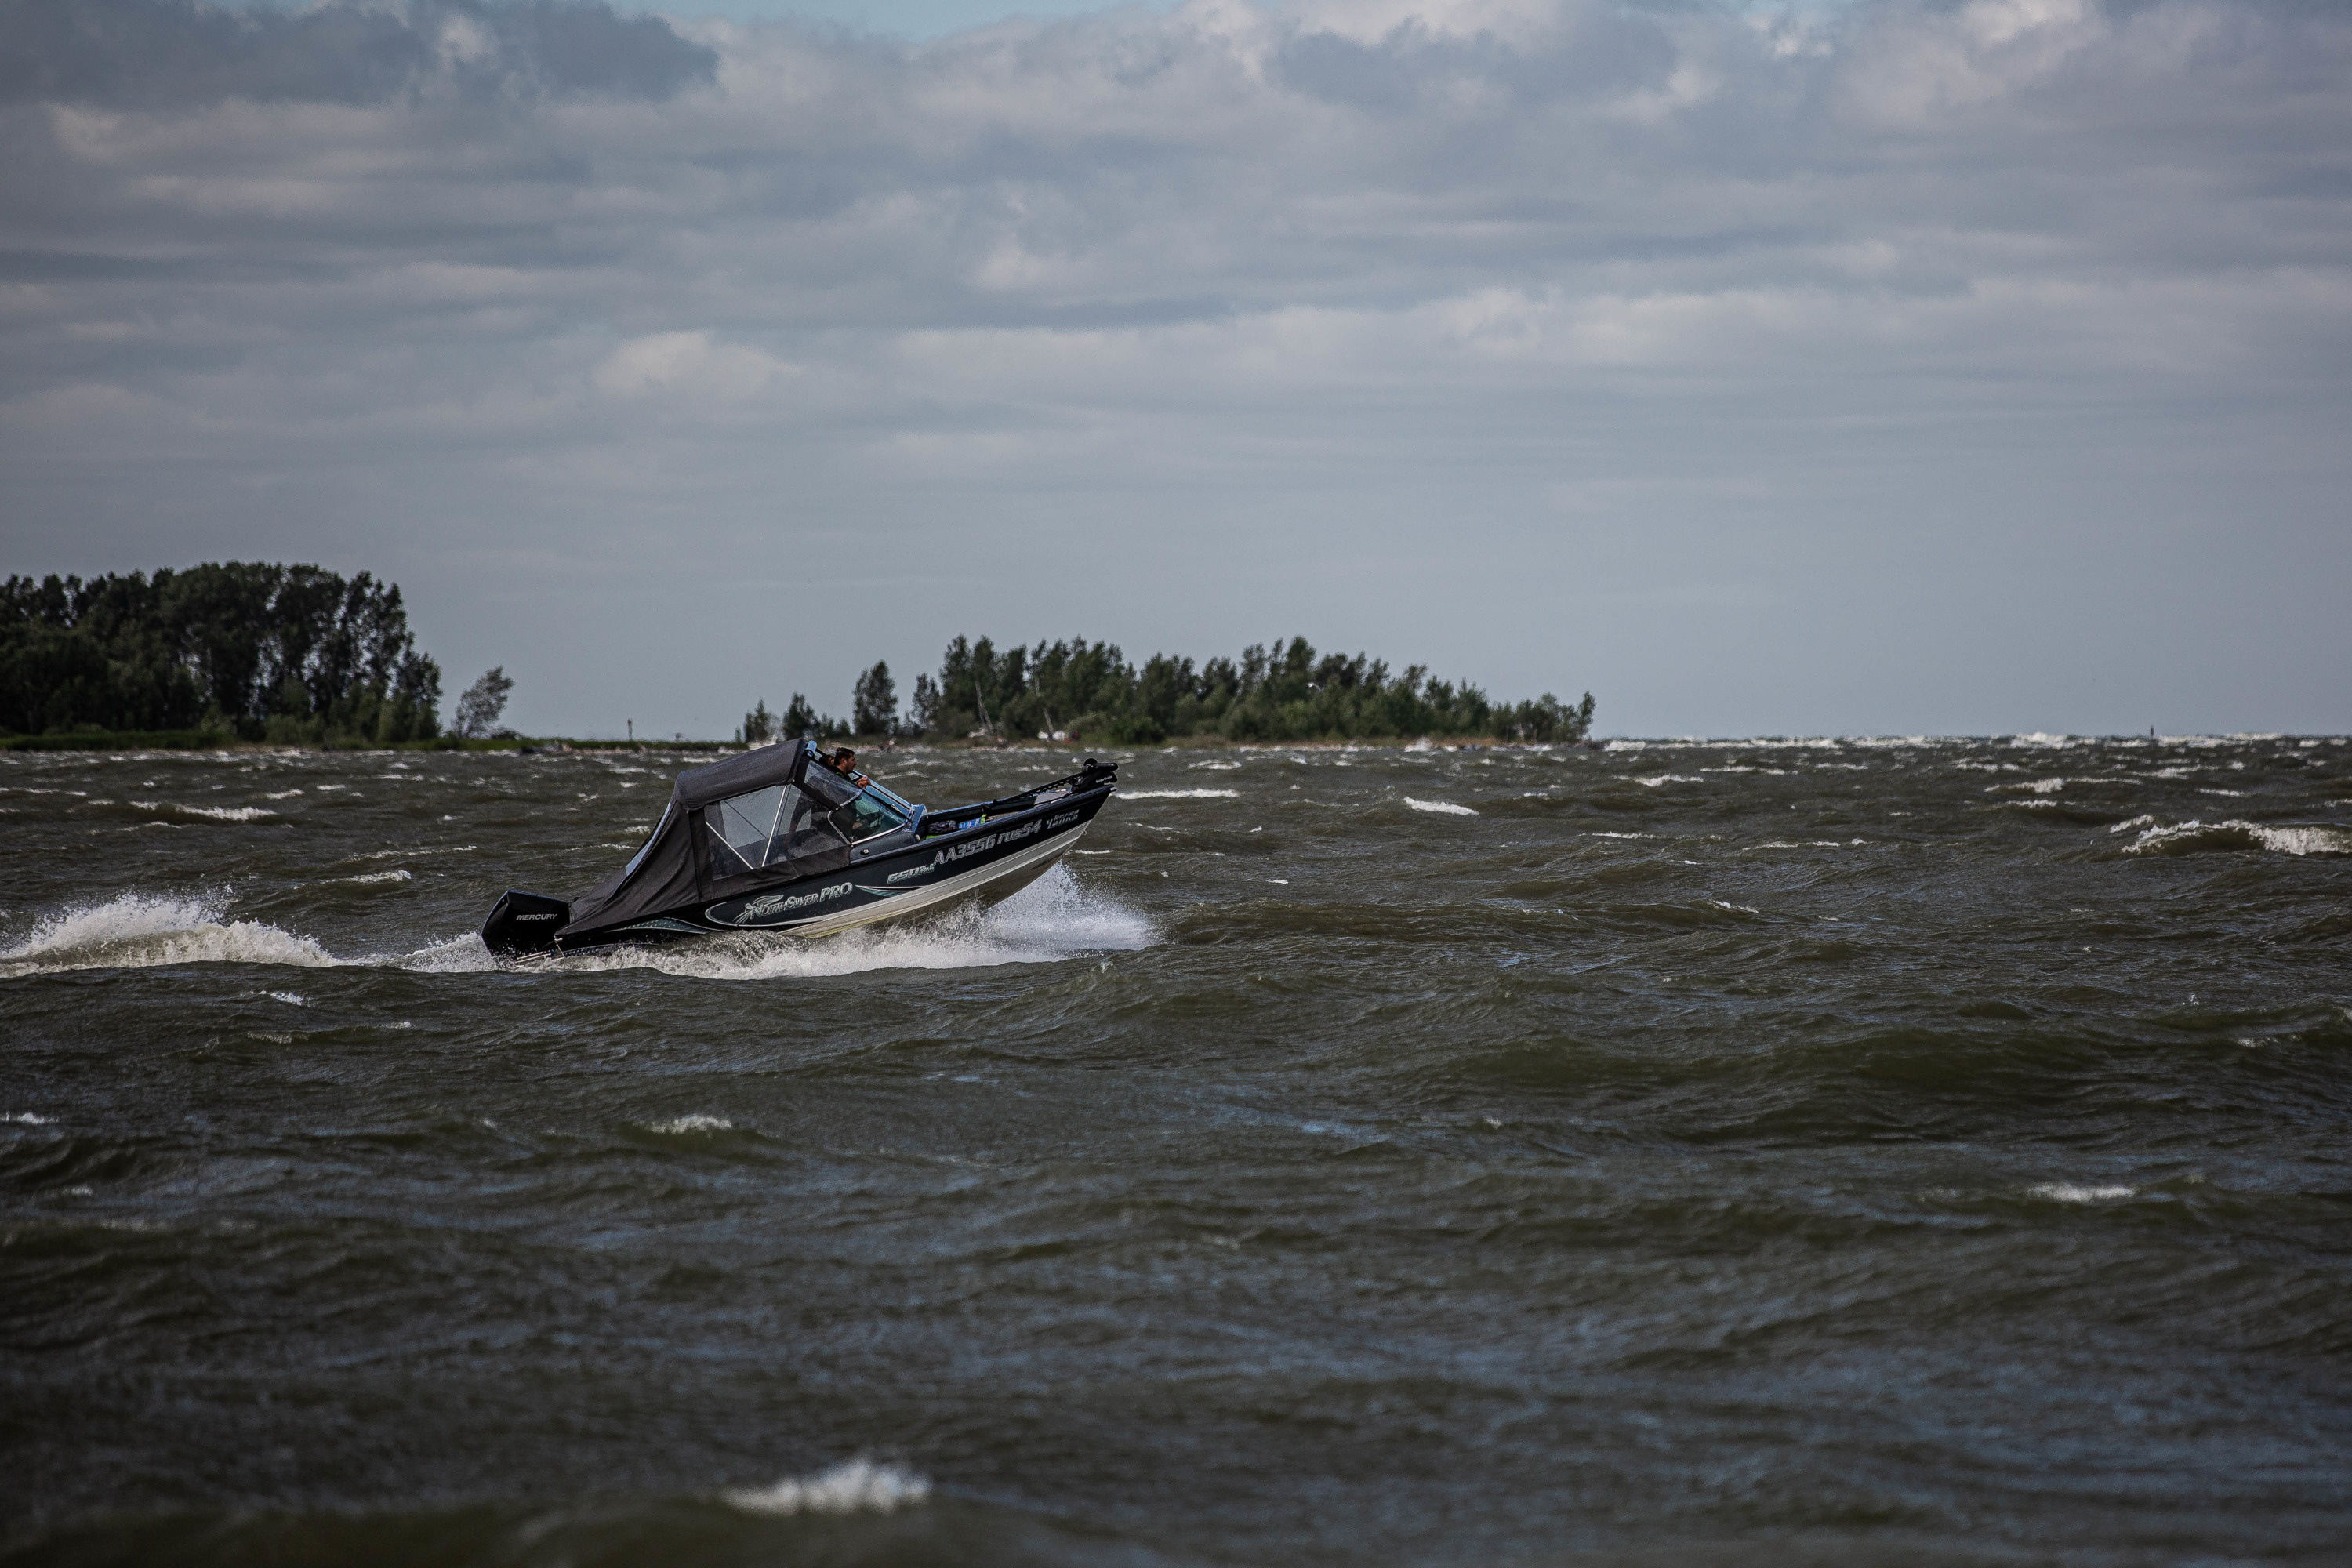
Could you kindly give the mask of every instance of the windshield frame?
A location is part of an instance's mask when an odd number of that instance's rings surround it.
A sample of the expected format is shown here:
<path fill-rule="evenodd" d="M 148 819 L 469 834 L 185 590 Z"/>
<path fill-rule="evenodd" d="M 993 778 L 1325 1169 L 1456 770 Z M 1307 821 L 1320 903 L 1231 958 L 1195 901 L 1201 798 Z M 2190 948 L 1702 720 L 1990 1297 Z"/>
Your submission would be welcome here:
<path fill-rule="evenodd" d="M 652 848 L 660 839 L 676 812 L 676 798 L 673 795 L 655 827 L 633 855 L 623 869 L 622 879 L 624 883 L 639 869 Z"/>
<path fill-rule="evenodd" d="M 899 827 L 917 828 L 928 809 L 908 800 L 863 774 L 852 777 L 835 771 L 822 748 L 814 742 L 803 739 L 802 745 L 804 762 L 800 776 L 804 779 L 810 771 L 821 767 L 852 790 L 871 795 L 900 819 Z M 865 835 L 851 842 L 863 844 L 898 830 L 893 827 Z"/>

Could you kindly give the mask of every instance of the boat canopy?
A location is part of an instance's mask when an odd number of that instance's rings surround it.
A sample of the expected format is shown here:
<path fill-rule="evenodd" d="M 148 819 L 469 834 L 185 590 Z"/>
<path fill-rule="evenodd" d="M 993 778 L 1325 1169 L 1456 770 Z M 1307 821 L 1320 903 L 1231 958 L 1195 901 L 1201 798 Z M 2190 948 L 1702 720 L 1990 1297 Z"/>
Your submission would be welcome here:
<path fill-rule="evenodd" d="M 679 773 L 666 810 L 651 837 L 619 873 L 573 901 L 567 934 L 591 927 L 605 929 L 692 901 L 839 869 L 849 865 L 854 843 L 908 825 L 895 797 L 865 790 L 820 763 L 809 743 L 794 741 L 753 750 Z"/>
<path fill-rule="evenodd" d="M 807 742 L 788 742 L 755 748 L 703 766 L 688 769 L 677 775 L 672 798 L 672 809 L 706 805 L 719 800 L 772 785 L 790 783 L 799 776 L 812 751 Z"/>

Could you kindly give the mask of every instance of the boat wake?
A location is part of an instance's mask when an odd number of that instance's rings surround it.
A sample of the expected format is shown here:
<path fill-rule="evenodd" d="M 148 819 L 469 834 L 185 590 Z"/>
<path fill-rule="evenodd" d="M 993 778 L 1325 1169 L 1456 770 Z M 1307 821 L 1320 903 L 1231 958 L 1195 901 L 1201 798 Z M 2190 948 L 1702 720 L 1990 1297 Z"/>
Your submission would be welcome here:
<path fill-rule="evenodd" d="M 129 894 L 40 919 L 22 943 L 0 952 L 0 979 L 79 969 L 133 968 L 208 963 L 253 963 L 302 967 L 329 967 L 339 962 L 316 941 L 264 922 L 226 920 L 227 893 Z"/>
<path fill-rule="evenodd" d="M 1065 867 L 1056 866 L 1030 886 L 990 909 L 961 906 L 932 921 L 855 929 L 816 941 L 760 931 L 712 937 L 670 945 L 597 950 L 554 962 L 564 972 L 646 968 L 692 978 L 737 981 L 826 977 L 885 969 L 948 969 L 1057 962 L 1086 952 L 1150 946 L 1156 933 L 1145 918 L 1081 888 Z"/>
<path fill-rule="evenodd" d="M 316 939 L 262 921 L 232 920 L 228 892 L 127 894 L 39 919 L 22 942 L 0 951 L 0 980 L 81 970 L 133 969 L 202 963 L 237 963 L 311 968 L 389 968 L 432 973 L 490 972 L 507 967 L 552 974 L 646 968 L 686 977 L 740 981 L 824 977 L 886 969 L 943 969 L 1056 962 L 1090 952 L 1140 949 L 1156 940 L 1150 921 L 1078 885 L 1066 868 L 1057 867 L 1013 897 L 986 910 L 965 906 L 929 922 L 857 931 L 814 941 L 763 932 L 718 937 L 671 946 L 610 949 L 552 962 L 501 964 L 471 932 L 404 953 L 338 957 Z"/>

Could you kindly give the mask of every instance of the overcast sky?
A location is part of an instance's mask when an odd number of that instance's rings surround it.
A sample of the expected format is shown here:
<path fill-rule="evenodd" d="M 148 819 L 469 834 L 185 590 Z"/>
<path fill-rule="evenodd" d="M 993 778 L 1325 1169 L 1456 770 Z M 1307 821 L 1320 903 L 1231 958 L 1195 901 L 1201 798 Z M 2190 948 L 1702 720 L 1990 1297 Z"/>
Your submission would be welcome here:
<path fill-rule="evenodd" d="M 1594 691 L 1604 733 L 2352 731 L 2352 9 L 2315 0 L 1869 0 L 1799 7 L 1538 0 L 1202 1 L 998 22 L 975 0 L 836 5 L 816 21 L 741 0 L 725 16 L 445 0 L 219 10 L 181 0 L 0 0 L 0 571 L 97 573 L 225 558 L 310 560 L 396 579 L 454 692 L 493 662 L 518 680 L 510 721 L 533 732 L 726 734 L 756 698 L 845 711 L 856 669 L 887 657 L 905 689 L 953 634 L 1094 637 L 1204 656 L 1293 632 L 1520 696 Z"/>

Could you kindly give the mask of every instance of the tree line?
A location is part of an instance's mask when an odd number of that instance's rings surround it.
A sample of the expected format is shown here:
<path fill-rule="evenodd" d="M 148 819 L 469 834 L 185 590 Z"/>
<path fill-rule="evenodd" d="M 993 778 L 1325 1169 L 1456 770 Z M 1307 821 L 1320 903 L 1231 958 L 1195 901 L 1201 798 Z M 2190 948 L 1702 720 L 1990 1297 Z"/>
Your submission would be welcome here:
<path fill-rule="evenodd" d="M 819 713 L 797 692 L 780 716 L 760 702 L 736 736 L 747 744 L 804 735 L 826 740 L 856 736 L 943 739 L 1050 736 L 1123 744 L 1213 736 L 1238 742 L 1486 736 L 1537 742 L 1574 742 L 1589 735 L 1594 705 L 1589 691 L 1572 705 L 1549 693 L 1513 704 L 1497 703 L 1475 685 L 1433 679 L 1420 664 L 1399 672 L 1362 653 L 1319 655 L 1303 637 L 1248 647 L 1235 658 L 1153 655 L 1139 668 L 1125 658 L 1118 646 L 1081 638 L 998 649 L 989 638 L 957 637 L 947 646 L 939 673 L 916 676 L 908 713 L 902 718 L 887 662 L 879 662 L 858 677 L 846 721 Z"/>
<path fill-rule="evenodd" d="M 348 579 L 317 566 L 232 562 L 90 578 L 10 576 L 0 587 L 0 731 L 36 735 L 92 730 L 126 731 L 205 731 L 280 743 L 395 742 L 436 737 L 442 674 L 433 658 L 415 648 L 399 588 L 362 572 Z"/>

